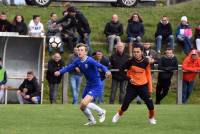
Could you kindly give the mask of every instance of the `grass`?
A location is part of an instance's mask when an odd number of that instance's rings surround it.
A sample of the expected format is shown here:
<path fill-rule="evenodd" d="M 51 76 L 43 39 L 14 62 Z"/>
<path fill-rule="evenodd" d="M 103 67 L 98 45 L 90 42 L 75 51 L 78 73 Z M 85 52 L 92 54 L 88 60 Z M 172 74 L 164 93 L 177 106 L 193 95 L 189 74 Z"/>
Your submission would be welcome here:
<path fill-rule="evenodd" d="M 145 34 L 143 40 L 146 41 L 154 42 L 154 35 L 156 28 L 156 26 L 161 16 L 165 15 L 169 16 L 170 20 L 172 24 L 174 33 L 175 33 L 176 27 L 180 22 L 181 16 L 186 15 L 192 27 L 195 27 L 199 23 L 200 13 L 199 15 L 200 10 L 199 6 L 200 2 L 199 0 L 194 0 L 187 2 L 167 7 L 165 6 L 146 7 L 136 8 L 125 8 L 103 7 L 95 7 L 79 6 L 78 9 L 83 12 L 88 19 L 92 30 L 91 37 L 91 41 L 96 41 L 105 42 L 106 38 L 103 32 L 106 22 L 110 21 L 112 14 L 118 14 L 120 19 L 124 26 L 124 32 L 126 29 L 127 21 L 131 14 L 136 11 L 140 13 L 144 21 L 145 29 Z M 40 14 L 41 16 L 42 23 L 46 25 L 48 19 L 51 12 L 56 12 L 60 18 L 62 16 L 62 12 L 65 7 L 52 7 L 44 8 L 25 6 L 8 6 L 0 5 L 0 12 L 4 10 L 7 14 L 10 21 L 13 19 L 16 14 L 21 14 L 25 17 L 25 21 L 28 25 L 29 20 L 31 20 L 33 14 Z M 163 103 L 175 104 L 176 92 L 175 93 L 176 87 L 176 79 L 174 79 L 172 83 L 172 89 L 167 97 L 163 101 Z M 200 102 L 200 92 L 198 88 L 199 83 L 197 80 L 196 87 L 192 95 L 189 103 L 195 104 Z M 176 54 L 178 58 L 180 65 L 185 56 L 182 51 L 178 46 L 176 49 Z M 106 45 L 93 45 L 92 43 L 93 50 L 101 49 L 105 54 L 109 54 L 108 53 Z M 107 103 L 110 92 L 110 80 L 108 80 L 106 85 L 105 92 L 105 99 Z M 44 102 L 48 104 L 48 85 L 45 80 L 44 91 Z M 68 57 L 68 50 L 63 56 L 64 60 L 67 61 Z M 69 97 L 70 95 L 69 101 L 71 104 L 71 97 L 70 86 L 69 89 Z M 50 57 L 47 53 L 45 62 L 47 62 Z M 126 33 L 122 37 L 125 42 L 126 40 Z M 58 99 L 61 100 L 61 90 L 60 90 Z"/>
<path fill-rule="evenodd" d="M 112 117 L 115 113 L 119 105 L 100 105 L 107 110 L 107 117 L 105 122 L 101 124 L 99 122 L 97 125 L 89 127 L 83 125 L 87 120 L 77 107 L 79 106 L 65 105 L 23 105 L 25 106 L 17 105 L 10 105 L 4 106 L 0 105 L 0 116 L 1 120 L 0 125 L 0 133 L 3 134 L 86 134 L 91 133 L 100 134 L 104 133 L 115 134 L 135 134 L 133 133 L 142 134 L 170 134 L 168 133 L 175 134 L 200 134 L 199 126 L 200 122 L 199 118 L 200 114 L 199 111 L 200 105 L 164 105 L 156 106 L 156 113 L 157 125 L 151 125 L 147 123 L 147 111 L 144 105 L 139 106 L 131 105 L 129 109 L 119 121 L 117 124 L 112 124 L 111 121 Z M 97 117 L 95 113 L 95 117 Z"/>

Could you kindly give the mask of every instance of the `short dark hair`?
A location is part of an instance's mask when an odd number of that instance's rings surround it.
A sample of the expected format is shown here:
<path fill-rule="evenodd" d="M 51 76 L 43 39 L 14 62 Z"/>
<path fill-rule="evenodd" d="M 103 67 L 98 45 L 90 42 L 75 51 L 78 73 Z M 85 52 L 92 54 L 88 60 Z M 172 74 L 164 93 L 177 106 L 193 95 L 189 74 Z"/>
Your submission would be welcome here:
<path fill-rule="evenodd" d="M 140 48 L 141 52 L 142 50 L 143 52 L 144 48 L 141 44 L 138 43 L 134 45 L 133 48 L 133 49 L 136 48 Z"/>
<path fill-rule="evenodd" d="M 81 47 L 85 47 L 85 50 L 88 51 L 88 46 L 87 45 L 83 43 L 79 43 L 79 45 L 78 43 L 76 47 L 78 48 Z"/>
<path fill-rule="evenodd" d="M 1 15 L 6 15 L 6 13 L 5 12 L 1 12 Z"/>
<path fill-rule="evenodd" d="M 169 47 L 165 49 L 167 50 L 165 51 L 173 51 L 173 49 Z"/>
<path fill-rule="evenodd" d="M 57 13 L 53 12 L 50 14 L 50 18 L 51 17 L 55 14 Z"/>
<path fill-rule="evenodd" d="M 40 15 L 33 15 L 33 20 L 37 18 L 38 17 L 40 17 Z"/>
<path fill-rule="evenodd" d="M 34 75 L 33 71 L 29 71 L 28 70 L 27 75 L 33 75 L 34 77 Z"/>

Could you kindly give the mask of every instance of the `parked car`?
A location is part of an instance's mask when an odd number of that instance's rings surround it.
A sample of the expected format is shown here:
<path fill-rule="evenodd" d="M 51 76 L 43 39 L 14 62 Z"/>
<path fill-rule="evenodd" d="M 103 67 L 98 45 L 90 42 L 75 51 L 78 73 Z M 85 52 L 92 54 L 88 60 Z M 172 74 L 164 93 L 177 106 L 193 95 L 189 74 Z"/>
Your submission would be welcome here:
<path fill-rule="evenodd" d="M 136 6 L 138 2 L 154 2 L 157 0 L 57 0 L 55 1 L 57 2 L 61 1 L 74 2 L 96 2 L 109 3 L 113 6 L 117 6 L 130 7 Z M 56 0 L 25 0 L 28 6 L 29 5 L 34 5 L 42 7 L 46 7 L 53 1 L 54 1 Z"/>

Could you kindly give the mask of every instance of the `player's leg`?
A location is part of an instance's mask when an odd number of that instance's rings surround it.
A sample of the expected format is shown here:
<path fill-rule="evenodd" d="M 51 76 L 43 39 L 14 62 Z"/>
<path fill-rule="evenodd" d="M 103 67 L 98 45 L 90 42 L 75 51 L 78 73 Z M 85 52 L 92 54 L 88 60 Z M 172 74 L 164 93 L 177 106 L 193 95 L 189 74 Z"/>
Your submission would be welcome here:
<path fill-rule="evenodd" d="M 88 118 L 89 122 L 83 125 L 92 125 L 96 124 L 96 121 L 90 110 L 87 106 L 93 99 L 93 97 L 88 95 L 86 95 L 82 100 L 80 104 L 80 108 L 81 110 L 87 118 Z"/>
<path fill-rule="evenodd" d="M 154 106 L 151 96 L 149 94 L 147 85 L 143 86 L 142 85 L 138 91 L 139 95 L 143 100 L 147 106 L 147 107 L 149 111 L 149 123 L 152 124 L 156 124 L 155 115 Z"/>
<path fill-rule="evenodd" d="M 128 109 L 129 105 L 134 98 L 136 98 L 137 94 L 137 90 L 132 88 L 134 87 L 129 83 L 127 87 L 126 94 L 123 102 L 121 107 L 118 111 L 114 116 L 112 120 L 113 123 L 116 123 L 126 110 Z"/>

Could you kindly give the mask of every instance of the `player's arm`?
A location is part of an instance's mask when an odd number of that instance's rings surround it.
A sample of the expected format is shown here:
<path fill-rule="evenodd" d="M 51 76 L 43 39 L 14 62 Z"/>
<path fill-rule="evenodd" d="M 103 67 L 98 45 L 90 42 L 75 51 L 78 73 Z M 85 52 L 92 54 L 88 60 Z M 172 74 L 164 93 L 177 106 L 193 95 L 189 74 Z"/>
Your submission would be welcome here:
<path fill-rule="evenodd" d="M 58 71 L 55 72 L 54 75 L 57 76 L 64 74 L 64 73 L 72 71 L 76 66 L 76 63 L 71 63 L 73 64 L 70 64 L 64 67 Z"/>

